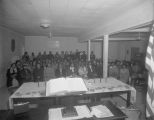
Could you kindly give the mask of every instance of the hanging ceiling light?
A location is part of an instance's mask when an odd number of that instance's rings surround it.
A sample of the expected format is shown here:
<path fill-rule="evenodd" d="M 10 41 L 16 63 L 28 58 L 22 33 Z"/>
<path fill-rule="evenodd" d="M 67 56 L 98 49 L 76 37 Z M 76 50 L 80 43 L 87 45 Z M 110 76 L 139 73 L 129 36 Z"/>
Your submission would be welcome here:
<path fill-rule="evenodd" d="M 40 26 L 41 28 L 46 29 L 50 27 L 50 23 L 41 23 Z"/>
<path fill-rule="evenodd" d="M 52 37 L 52 33 L 50 32 L 48 37 L 51 39 Z"/>
<path fill-rule="evenodd" d="M 52 25 L 51 20 L 50 21 L 51 17 L 51 14 L 50 16 L 50 19 L 47 19 L 42 20 L 42 23 L 40 25 L 41 28 L 45 29 L 49 29 L 48 35 L 47 35 L 49 39 L 52 39 L 52 28 L 51 30 Z M 50 1 L 51 0 L 47 1 L 49 2 L 49 14 L 50 14 L 50 10 L 51 8 L 50 3 L 51 5 Z"/>

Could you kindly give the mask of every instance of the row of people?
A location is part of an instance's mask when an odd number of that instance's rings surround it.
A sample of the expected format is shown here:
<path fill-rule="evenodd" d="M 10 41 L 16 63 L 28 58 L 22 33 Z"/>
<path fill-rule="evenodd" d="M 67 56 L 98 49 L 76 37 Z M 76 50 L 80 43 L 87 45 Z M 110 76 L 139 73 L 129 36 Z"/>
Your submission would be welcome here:
<path fill-rule="evenodd" d="M 75 60 L 77 59 L 85 61 L 87 60 L 87 55 L 85 51 L 80 51 L 76 50 L 75 52 L 69 51 L 71 52 L 65 51 L 66 52 L 62 51 L 61 53 L 57 52 L 54 54 L 50 51 L 49 51 L 48 55 L 45 50 L 42 55 L 41 51 L 40 53 L 39 51 L 38 55 L 36 55 L 32 52 L 30 56 L 28 52 L 25 52 L 23 56 L 22 57 L 23 60 L 28 61 L 38 60 L 43 61 L 50 60 L 54 61 L 67 60 Z M 95 55 L 93 51 L 92 50 L 90 56 L 91 60 L 95 60 Z"/>
<path fill-rule="evenodd" d="M 126 61 L 120 62 L 122 61 L 117 61 L 109 63 L 109 66 L 108 70 L 109 76 L 111 76 L 115 78 L 120 79 L 122 81 L 126 83 L 131 83 L 129 84 L 134 85 L 134 83 L 136 80 L 143 79 L 145 81 L 147 78 L 147 71 L 140 62 L 136 61 L 132 61 L 130 62 Z"/>
<path fill-rule="evenodd" d="M 77 60 L 71 61 L 71 62 L 66 60 L 58 62 L 47 62 L 45 65 L 39 61 L 34 60 L 33 62 L 29 62 L 29 64 L 26 63 L 26 64 L 22 61 L 19 60 L 15 62 L 17 63 L 13 63 L 9 69 L 7 71 L 7 86 L 11 86 L 12 82 L 13 79 L 17 79 L 20 85 L 24 82 L 37 81 L 42 81 L 45 79 L 47 71 L 48 72 L 50 72 L 50 78 L 48 79 L 54 78 L 70 76 L 76 76 L 92 78 L 95 77 L 103 77 L 103 69 L 102 62 L 98 60 L 99 61 L 93 62 L 88 62 L 81 60 Z"/>
<path fill-rule="evenodd" d="M 38 57 L 39 55 L 37 57 L 33 57 L 33 59 L 29 56 L 27 52 L 26 51 L 21 60 L 16 61 L 16 63 L 13 63 L 9 69 L 7 71 L 7 86 L 11 86 L 12 82 L 13 79 L 17 79 L 20 85 L 24 82 L 35 81 L 40 81 L 47 80 L 51 78 L 64 77 L 74 75 L 91 78 L 96 77 L 103 77 L 103 61 L 101 60 L 96 60 L 93 54 L 93 51 L 91 54 L 91 61 L 89 61 L 85 60 L 78 56 L 80 58 L 75 59 L 70 57 L 66 57 L 65 59 L 60 59 L 62 56 L 57 59 L 55 53 L 54 58 L 50 59 L 49 60 L 46 54 L 46 58 L 40 57 Z M 114 77 L 126 83 L 128 83 L 130 78 L 134 79 L 140 77 L 141 77 L 142 71 L 142 70 L 139 64 L 137 63 L 122 61 L 116 61 L 114 62 L 109 62 L 108 67 L 108 76 L 110 77 Z M 74 55 L 78 53 L 78 51 L 77 50 L 74 54 Z M 66 54 L 64 55 L 68 54 L 63 52 L 60 54 Z M 51 54 L 50 51 L 49 54 Z M 44 56 L 44 55 L 40 55 L 42 56 Z"/>

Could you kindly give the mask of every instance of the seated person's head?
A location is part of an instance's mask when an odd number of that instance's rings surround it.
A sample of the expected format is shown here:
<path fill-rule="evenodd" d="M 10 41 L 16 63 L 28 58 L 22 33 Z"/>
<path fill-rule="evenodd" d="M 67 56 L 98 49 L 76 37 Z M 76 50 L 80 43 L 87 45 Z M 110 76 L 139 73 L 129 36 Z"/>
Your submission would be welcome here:
<path fill-rule="evenodd" d="M 43 54 L 46 55 L 46 51 L 45 50 Z"/>
<path fill-rule="evenodd" d="M 124 70 L 126 68 L 126 64 L 123 64 L 122 67 Z"/>
<path fill-rule="evenodd" d="M 40 69 L 41 68 L 41 64 L 39 63 L 37 63 L 36 66 L 37 69 Z"/>
<path fill-rule="evenodd" d="M 28 52 L 26 51 L 25 50 L 24 55 L 28 55 Z"/>
<path fill-rule="evenodd" d="M 89 64 L 87 65 L 91 65 L 91 61 L 86 62 Z"/>
<path fill-rule="evenodd" d="M 17 59 L 16 63 L 15 63 L 17 68 L 20 68 L 22 65 L 19 59 L 18 61 Z"/>
<path fill-rule="evenodd" d="M 74 67 L 74 63 L 72 63 L 71 62 L 70 67 Z"/>
<path fill-rule="evenodd" d="M 16 64 L 14 63 L 12 63 L 10 68 L 14 69 L 15 67 L 16 69 Z"/>

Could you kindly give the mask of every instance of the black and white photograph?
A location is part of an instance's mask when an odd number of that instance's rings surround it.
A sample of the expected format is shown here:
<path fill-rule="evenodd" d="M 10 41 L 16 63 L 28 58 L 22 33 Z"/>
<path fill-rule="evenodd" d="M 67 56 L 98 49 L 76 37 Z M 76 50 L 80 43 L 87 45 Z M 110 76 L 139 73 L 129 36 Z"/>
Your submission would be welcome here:
<path fill-rule="evenodd" d="M 0 120 L 154 120 L 154 0 L 0 0 Z"/>

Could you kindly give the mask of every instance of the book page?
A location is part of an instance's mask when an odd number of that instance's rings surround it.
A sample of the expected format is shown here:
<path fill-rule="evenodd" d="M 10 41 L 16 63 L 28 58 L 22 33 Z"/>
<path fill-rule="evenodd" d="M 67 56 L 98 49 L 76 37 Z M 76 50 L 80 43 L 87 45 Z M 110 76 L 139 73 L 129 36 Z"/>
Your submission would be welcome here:
<path fill-rule="evenodd" d="M 84 92 L 88 91 L 86 86 L 82 78 L 66 78 L 66 79 L 68 82 L 68 88 L 70 92 Z"/>
<path fill-rule="evenodd" d="M 64 79 L 66 78 L 59 78 L 57 79 L 52 79 L 47 82 L 46 87 L 46 96 L 55 95 L 68 92 L 68 84 L 66 80 Z"/>

